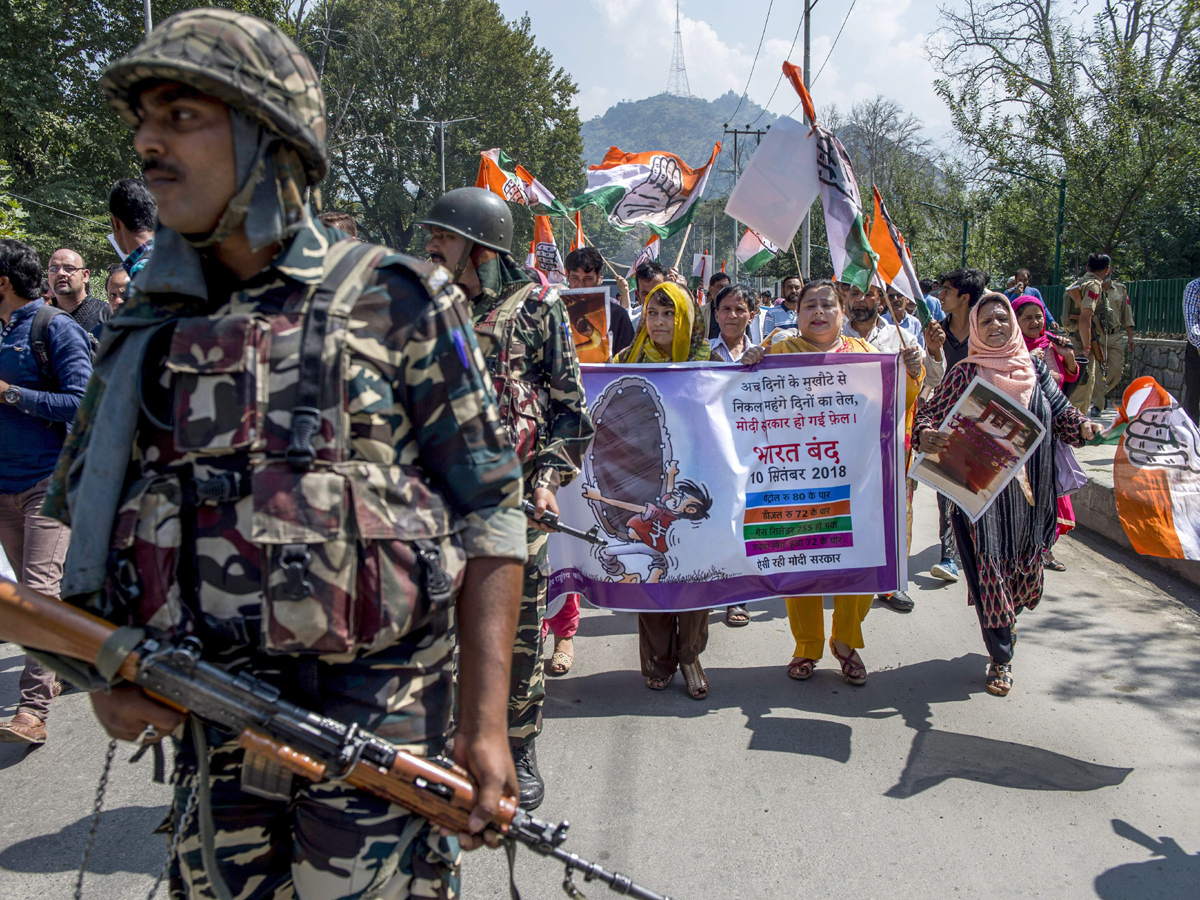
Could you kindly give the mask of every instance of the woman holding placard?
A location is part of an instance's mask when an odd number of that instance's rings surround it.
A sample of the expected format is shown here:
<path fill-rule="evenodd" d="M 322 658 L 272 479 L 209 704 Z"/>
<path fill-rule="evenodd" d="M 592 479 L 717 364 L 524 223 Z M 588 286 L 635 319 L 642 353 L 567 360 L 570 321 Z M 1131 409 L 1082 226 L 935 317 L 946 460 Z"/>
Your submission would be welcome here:
<path fill-rule="evenodd" d="M 1036 607 L 1043 593 L 1042 551 L 1053 543 L 1057 522 L 1057 493 L 1051 442 L 1047 436 L 1036 446 L 1024 467 L 1025 478 L 1013 478 L 975 524 L 956 505 L 952 518 L 969 592 L 969 602 L 975 606 L 990 659 L 985 685 L 991 694 L 1005 697 L 1013 687 L 1012 664 L 1016 616 L 1021 610 Z M 951 438 L 937 430 L 976 376 L 1028 409 L 1051 434 L 1073 446 L 1081 446 L 1101 429 L 1068 404 L 1042 360 L 1031 358 L 1008 297 L 995 292 L 985 294 L 970 312 L 969 355 L 950 370 L 918 415 L 913 433 L 920 451 L 931 454 L 948 449 Z"/>
<path fill-rule="evenodd" d="M 797 302 L 797 324 L 799 335 L 772 342 L 769 353 L 875 353 L 879 351 L 863 339 L 842 334 L 844 314 L 835 286 L 831 281 L 822 279 L 804 284 Z M 829 647 L 840 664 L 844 678 L 853 685 L 866 684 L 867 672 L 857 650 L 865 646 L 861 626 L 873 602 L 873 594 L 859 595 L 835 595 Z M 825 640 L 823 596 L 806 596 L 786 598 L 789 623 L 796 642 L 794 656 L 787 668 L 788 676 L 796 680 L 806 680 L 812 676 L 817 662 L 823 655 Z M 906 419 L 910 423 L 920 387 L 920 381 L 906 374 Z M 921 352 L 914 344 L 902 355 L 907 359 Z M 741 362 L 753 364 L 748 354 Z"/>

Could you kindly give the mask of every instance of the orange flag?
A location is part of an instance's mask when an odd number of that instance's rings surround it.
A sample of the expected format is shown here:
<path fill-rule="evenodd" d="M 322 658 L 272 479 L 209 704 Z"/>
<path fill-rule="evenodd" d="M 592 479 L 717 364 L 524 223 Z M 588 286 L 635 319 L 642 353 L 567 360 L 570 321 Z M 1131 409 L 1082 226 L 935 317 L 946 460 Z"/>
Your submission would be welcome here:
<path fill-rule="evenodd" d="M 811 96 L 805 87 L 801 69 L 790 62 L 784 61 L 782 65 L 784 74 L 800 96 L 805 115 L 810 125 L 816 125 L 816 115 L 814 105 Z"/>
<path fill-rule="evenodd" d="M 535 216 L 535 232 L 532 253 L 534 267 L 545 275 L 549 283 L 564 283 L 566 280 L 563 261 L 561 255 L 554 239 L 553 227 L 548 216 Z"/>
<path fill-rule="evenodd" d="M 586 246 L 586 240 L 582 230 L 581 221 L 581 215 L 580 211 L 576 211 L 574 218 L 575 226 L 575 236 L 569 248 L 569 252 L 573 252 L 578 249 Z"/>
<path fill-rule="evenodd" d="M 869 234 L 869 241 L 872 248 L 879 256 L 877 271 L 884 283 L 890 284 L 902 270 L 903 264 L 895 243 L 889 230 L 887 220 L 883 212 L 881 197 L 877 188 L 873 188 L 874 196 L 874 211 Z"/>

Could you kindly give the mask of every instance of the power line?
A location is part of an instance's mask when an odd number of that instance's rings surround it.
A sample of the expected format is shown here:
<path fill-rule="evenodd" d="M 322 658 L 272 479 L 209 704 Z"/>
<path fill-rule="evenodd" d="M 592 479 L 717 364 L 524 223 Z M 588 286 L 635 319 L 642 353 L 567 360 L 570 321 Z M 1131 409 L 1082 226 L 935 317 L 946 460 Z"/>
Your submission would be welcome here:
<path fill-rule="evenodd" d="M 770 0 L 759 44 L 752 65 L 743 94 L 740 98 L 737 106 L 731 115 L 729 120 L 733 121 L 742 104 L 745 100 L 748 92 L 749 85 L 753 75 L 761 51 L 773 6 L 773 0 Z"/>
<path fill-rule="evenodd" d="M 834 41 L 831 46 L 830 49 L 817 74 L 806 87 L 812 87 L 819 78 L 829 60 L 844 29 L 849 17 L 855 7 L 857 0 L 852 0 Z M 798 102 L 788 114 L 790 117 L 802 103 Z"/>
<path fill-rule="evenodd" d="M 109 223 L 100 220 L 88 218 L 35 200 L 18 195 L 6 190 L 0 193 L 10 196 L 24 203 L 28 203 L 54 211 L 80 220 L 96 226 L 107 228 Z"/>
<path fill-rule="evenodd" d="M 749 124 L 752 126 L 758 122 L 767 111 L 782 81 L 783 73 L 781 68 L 780 74 L 769 98 L 760 110 L 759 116 Z M 790 59 L 791 54 L 794 49 L 804 23 L 804 13 L 802 8 L 800 23 L 799 22 L 790 47 L 785 59 Z"/>

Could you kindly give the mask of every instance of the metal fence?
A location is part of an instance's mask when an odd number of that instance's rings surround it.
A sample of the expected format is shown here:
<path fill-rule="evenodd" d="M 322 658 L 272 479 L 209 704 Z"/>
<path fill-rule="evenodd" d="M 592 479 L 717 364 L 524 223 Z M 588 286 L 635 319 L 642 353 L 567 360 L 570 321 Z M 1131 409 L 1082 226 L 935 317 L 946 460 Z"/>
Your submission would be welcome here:
<path fill-rule="evenodd" d="M 1185 334 L 1185 328 L 1182 303 L 1184 289 L 1191 279 L 1187 278 L 1135 281 L 1126 283 L 1135 318 L 1137 332 L 1145 334 Z M 1037 286 L 1045 303 L 1053 315 L 1065 324 L 1061 317 L 1065 289 L 1068 285 Z"/>

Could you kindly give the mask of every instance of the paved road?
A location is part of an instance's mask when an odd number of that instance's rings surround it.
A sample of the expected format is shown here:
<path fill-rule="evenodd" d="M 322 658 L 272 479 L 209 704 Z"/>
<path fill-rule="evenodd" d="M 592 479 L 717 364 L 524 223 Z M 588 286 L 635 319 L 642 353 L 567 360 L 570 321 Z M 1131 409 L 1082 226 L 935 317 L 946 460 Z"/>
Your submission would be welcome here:
<path fill-rule="evenodd" d="M 678 678 L 664 695 L 648 691 L 637 673 L 636 626 L 632 616 L 585 612 L 574 671 L 550 685 L 546 730 L 538 745 L 549 794 L 539 814 L 573 821 L 568 847 L 680 900 L 802 897 L 907 898 L 1197 898 L 1200 867 L 1200 590 L 1170 581 L 1132 556 L 1085 537 L 1063 541 L 1058 554 L 1070 571 L 1050 576 L 1044 604 L 1022 618 L 1013 694 L 992 698 L 982 687 L 986 658 L 962 585 L 944 587 L 923 574 L 936 559 L 933 497 L 918 491 L 913 590 L 918 609 L 906 617 L 877 606 L 865 622 L 870 682 L 860 689 L 847 686 L 827 656 L 809 683 L 791 682 L 783 671 L 792 649 L 782 602 L 757 605 L 750 627 L 728 630 L 715 615 L 705 663 L 714 687 L 707 701 L 691 701 Z M 49 745 L 27 756 L 0 746 L 0 900 L 44 900 L 69 896 L 105 745 L 82 697 L 74 693 L 56 703 Z M 163 843 L 150 833 L 165 812 L 165 789 L 149 784 L 149 765 L 132 767 L 117 763 L 85 896 L 99 900 L 141 897 L 162 860 Z M 465 899 L 508 898 L 503 854 L 478 853 L 464 867 Z M 561 896 L 561 868 L 523 851 L 516 872 L 526 899 Z M 0 698 L 14 698 L 20 657 L 0 647 Z M 584 890 L 594 900 L 608 893 L 595 883 Z"/>

